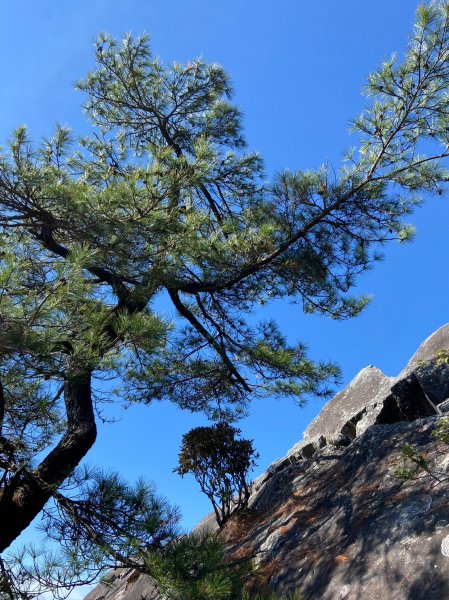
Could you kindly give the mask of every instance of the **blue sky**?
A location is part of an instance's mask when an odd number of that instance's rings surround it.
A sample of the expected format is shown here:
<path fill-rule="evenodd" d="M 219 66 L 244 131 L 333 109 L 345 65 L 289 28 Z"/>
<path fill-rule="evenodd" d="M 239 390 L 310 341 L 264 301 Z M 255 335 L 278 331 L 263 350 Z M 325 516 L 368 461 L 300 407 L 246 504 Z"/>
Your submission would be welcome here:
<path fill-rule="evenodd" d="M 80 107 L 83 95 L 73 90 L 73 83 L 93 65 L 93 41 L 97 33 L 105 30 L 120 38 L 125 33 L 147 31 L 152 37 L 153 51 L 166 62 L 186 62 L 201 55 L 205 61 L 221 63 L 234 81 L 236 102 L 243 111 L 249 147 L 259 150 L 265 158 L 268 177 L 281 168 L 314 169 L 326 161 L 339 166 L 343 149 L 355 143 L 348 134 L 349 120 L 361 111 L 366 100 L 360 94 L 367 75 L 394 51 L 402 52 L 413 23 L 415 0 L 340 0 L 276 0 L 229 0 L 225 2 L 205 0 L 80 0 L 71 3 L 65 0 L 4 0 L 0 25 L 0 46 L 2 89 L 0 100 L 0 144 L 17 124 L 26 123 L 36 138 L 49 134 L 55 121 L 71 125 L 75 133 L 85 133 L 88 127 Z M 410 220 L 417 228 L 417 239 L 411 244 L 386 246 L 386 260 L 359 280 L 359 291 L 373 294 L 373 302 L 360 317 L 341 323 L 302 314 L 300 308 L 278 303 L 269 309 L 291 340 L 305 340 L 314 359 L 337 359 L 343 370 L 344 383 L 348 383 L 363 367 L 372 363 L 389 375 L 397 374 L 423 339 L 449 320 L 447 275 L 449 206 L 447 195 L 430 199 Z M 132 480 L 141 475 L 155 481 L 159 491 L 181 507 L 186 527 L 194 525 L 209 509 L 207 500 L 201 496 L 194 482 L 172 474 L 182 434 L 205 421 L 199 416 L 188 415 L 167 404 L 159 403 L 144 407 L 134 407 L 124 413 L 117 423 L 100 426 L 98 443 L 88 456 L 88 462 L 119 470 Z M 266 400 L 252 405 L 250 416 L 240 423 L 244 436 L 252 438 L 260 454 L 260 472 L 294 445 L 323 404 L 312 400 L 304 410 L 291 403 Z"/>

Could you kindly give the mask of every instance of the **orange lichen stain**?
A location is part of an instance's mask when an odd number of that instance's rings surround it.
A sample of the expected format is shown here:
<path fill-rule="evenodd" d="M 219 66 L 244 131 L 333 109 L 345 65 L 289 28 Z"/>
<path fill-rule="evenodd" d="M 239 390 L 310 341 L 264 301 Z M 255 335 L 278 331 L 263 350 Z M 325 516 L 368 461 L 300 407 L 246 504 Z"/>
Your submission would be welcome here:
<path fill-rule="evenodd" d="M 297 522 L 297 517 L 292 517 L 290 521 L 284 525 L 283 525 L 277 529 L 281 535 L 285 536 L 292 528 L 294 528 Z"/>
<path fill-rule="evenodd" d="M 371 494 L 377 492 L 380 486 L 379 482 L 378 484 L 367 485 L 365 486 L 361 486 L 357 488 L 353 491 L 353 495 L 358 496 L 358 495 Z"/>
<path fill-rule="evenodd" d="M 396 466 L 399 462 L 399 456 L 395 456 L 388 458 L 384 463 L 385 466 L 388 467 Z"/>
<path fill-rule="evenodd" d="M 233 541 L 240 540 L 250 533 L 257 525 L 263 524 L 263 519 L 258 511 L 249 511 L 232 515 L 228 522 L 224 526 L 221 533 L 224 540 L 232 543 Z"/>
<path fill-rule="evenodd" d="M 299 489 L 294 491 L 293 490 L 292 496 L 297 500 L 295 501 L 301 500 L 308 501 L 310 498 L 311 494 L 309 493 L 303 493 L 305 492 L 301 489 Z"/>
<path fill-rule="evenodd" d="M 284 504 L 274 512 L 272 513 L 272 517 L 275 519 L 279 518 L 291 512 L 291 507 L 288 502 Z"/>
<path fill-rule="evenodd" d="M 232 552 L 229 557 L 230 562 L 236 561 L 238 562 L 252 559 L 254 556 L 254 551 L 250 545 L 245 545 Z"/>
<path fill-rule="evenodd" d="M 269 585 L 270 579 L 274 576 L 279 574 L 282 570 L 283 565 L 282 563 L 282 559 L 277 558 L 272 561 L 266 564 L 260 565 L 257 571 L 257 577 L 251 583 L 256 585 L 253 589 L 251 584 L 247 587 L 248 591 L 253 592 L 258 592 L 265 587 Z"/>
<path fill-rule="evenodd" d="M 320 513 L 311 513 L 306 516 L 305 515 L 304 524 L 307 525 L 311 525 L 318 521 L 321 515 Z"/>
<path fill-rule="evenodd" d="M 342 564 L 348 562 L 349 559 L 348 558 L 346 555 L 340 554 L 341 555 L 337 555 L 334 559 L 337 564 Z"/>

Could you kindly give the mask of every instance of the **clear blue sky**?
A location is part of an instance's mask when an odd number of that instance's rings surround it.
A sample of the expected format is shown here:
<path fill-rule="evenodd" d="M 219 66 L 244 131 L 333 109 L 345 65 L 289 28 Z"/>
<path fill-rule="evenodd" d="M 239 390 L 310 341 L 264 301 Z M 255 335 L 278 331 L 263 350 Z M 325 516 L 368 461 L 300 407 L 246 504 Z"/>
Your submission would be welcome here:
<path fill-rule="evenodd" d="M 367 75 L 394 51 L 402 52 L 413 23 L 416 0 L 319 0 L 215 0 L 78 0 L 72 3 L 65 0 L 4 0 L 0 25 L 0 46 L 2 86 L 0 101 L 0 140 L 5 140 L 14 126 L 26 122 L 35 138 L 49 133 L 55 121 L 71 124 L 75 132 L 86 132 L 87 125 L 80 108 L 82 97 L 71 85 L 93 65 L 92 42 L 98 32 L 107 31 L 119 37 L 128 31 L 150 33 L 154 52 L 164 60 L 186 62 L 201 55 L 206 61 L 221 63 L 233 78 L 236 92 L 235 100 L 243 110 L 249 146 L 264 154 L 268 175 L 283 168 L 300 169 L 318 168 L 326 160 L 339 166 L 342 151 L 352 143 L 348 133 L 348 121 L 362 110 L 365 101 L 360 93 Z M 397 374 L 423 339 L 449 319 L 448 292 L 449 209 L 448 196 L 432 198 L 410 220 L 418 230 L 414 244 L 386 246 L 386 260 L 359 280 L 359 290 L 373 294 L 373 302 L 359 318 L 341 323 L 302 314 L 300 308 L 278 303 L 270 309 L 292 340 L 299 339 L 308 343 L 313 358 L 338 360 L 343 369 L 344 383 L 348 383 L 362 367 L 372 363 L 389 375 Z M 186 526 L 194 525 L 210 508 L 193 483 L 172 474 L 182 433 L 203 421 L 160 402 L 148 407 L 135 407 L 124 413 L 120 422 L 100 427 L 98 442 L 87 461 L 120 470 L 131 479 L 143 475 L 155 481 L 159 490 L 182 508 Z M 260 453 L 260 471 L 290 448 L 323 404 L 311 401 L 306 409 L 300 409 L 291 402 L 263 402 L 252 405 L 251 414 L 241 425 L 244 436 L 253 438 Z"/>

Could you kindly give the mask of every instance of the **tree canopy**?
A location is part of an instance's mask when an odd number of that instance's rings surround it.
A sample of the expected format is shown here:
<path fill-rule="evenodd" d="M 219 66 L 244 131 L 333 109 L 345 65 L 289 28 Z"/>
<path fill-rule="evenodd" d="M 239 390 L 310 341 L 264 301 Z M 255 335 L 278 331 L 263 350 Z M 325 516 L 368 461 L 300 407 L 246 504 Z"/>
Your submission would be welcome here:
<path fill-rule="evenodd" d="M 258 455 L 255 451 L 251 440 L 239 438 L 241 431 L 225 422 L 219 422 L 209 427 L 197 427 L 191 430 L 183 436 L 178 465 L 175 470 L 181 477 L 191 472 L 199 484 L 202 492 L 206 494 L 212 504 L 218 525 L 222 527 L 229 519 L 231 514 L 242 511 L 247 508 L 250 495 L 250 485 L 248 481 L 249 472 L 257 463 Z"/>
<path fill-rule="evenodd" d="M 441 194 L 448 175 L 443 163 L 449 152 L 449 4 L 441 2 L 418 8 L 416 26 L 403 62 L 394 57 L 370 76 L 366 87 L 367 109 L 352 123 L 360 144 L 349 153 L 339 171 L 324 167 L 315 172 L 283 172 L 270 178 L 264 173 L 262 157 L 246 148 L 240 111 L 232 102 L 232 86 L 223 68 L 198 61 L 167 66 L 152 55 L 147 36 L 126 37 L 121 44 L 103 34 L 96 43 L 95 67 L 77 86 L 86 94 L 85 109 L 92 122 L 92 134 L 77 141 L 66 127 L 57 126 L 52 136 L 35 144 L 24 126 L 17 129 L 0 156 L 0 348 L 0 552 L 4 552 L 41 511 L 56 524 L 53 505 L 95 541 L 95 528 L 86 529 L 70 489 L 80 477 L 77 467 L 96 440 L 95 408 L 113 397 L 143 403 L 165 398 L 188 410 L 205 412 L 212 420 L 231 420 L 241 416 L 252 399 L 266 395 L 302 399 L 309 394 L 325 396 L 340 373 L 336 364 L 312 362 L 302 344 L 291 345 L 273 321 L 254 322 L 254 306 L 282 298 L 302 305 L 304 310 L 343 320 L 358 314 L 368 299 L 351 295 L 357 276 L 374 264 L 385 241 L 409 239 L 413 231 L 402 221 L 426 193 Z M 163 298 L 169 308 L 166 314 L 154 310 L 154 300 Z M 102 553 L 111 551 L 100 527 Z M 174 307 L 179 317 L 173 321 L 167 316 Z M 59 533 L 74 531 L 62 526 Z"/>

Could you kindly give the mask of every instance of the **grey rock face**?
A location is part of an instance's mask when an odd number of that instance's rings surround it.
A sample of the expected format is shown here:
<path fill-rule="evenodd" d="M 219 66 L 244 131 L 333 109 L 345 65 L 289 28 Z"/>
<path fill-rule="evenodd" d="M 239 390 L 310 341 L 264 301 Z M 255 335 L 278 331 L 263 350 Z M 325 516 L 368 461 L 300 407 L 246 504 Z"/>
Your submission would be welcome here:
<path fill-rule="evenodd" d="M 414 372 L 408 375 L 394 384 L 391 389 L 392 394 L 397 406 L 398 414 L 399 418 L 396 418 L 393 422 L 401 420 L 407 420 L 409 421 L 429 416 L 436 413 L 434 405 L 430 403 L 419 381 Z"/>
<path fill-rule="evenodd" d="M 413 372 L 416 377 L 426 396 L 433 404 L 438 405 L 448 399 L 449 399 L 449 365 L 445 363 L 434 359 L 431 359 L 424 364 L 420 364 Z"/>
<path fill-rule="evenodd" d="M 266 582 L 277 591 L 287 593 L 299 588 L 311 600 L 363 600 L 371 598 L 378 600 L 443 600 L 449 597 L 449 448 L 437 446 L 431 432 L 440 418 L 449 411 L 449 365 L 435 359 L 438 350 L 449 348 L 449 324 L 442 327 L 424 342 L 398 377 L 390 378 L 372 366 L 363 369 L 348 386 L 326 404 L 319 415 L 305 430 L 303 439 L 282 458 L 274 462 L 253 484 L 249 513 L 233 516 L 234 526 L 223 531 L 231 556 L 245 550 L 246 555 L 254 555 Z M 112 573 L 112 586 L 99 585 L 85 600 L 165 600 L 158 593 L 151 579 L 132 570 L 118 569 Z M 400 459 L 400 449 L 406 442 L 414 445 L 437 470 L 442 482 L 435 486 L 429 475 L 405 483 L 392 475 Z M 217 528 L 214 515 L 209 513 L 197 526 L 196 530 Z"/>
<path fill-rule="evenodd" d="M 327 444 L 337 447 L 345 447 L 349 446 L 352 440 L 352 439 L 345 435 L 341 433 L 339 434 L 329 436 L 326 440 Z"/>
<path fill-rule="evenodd" d="M 449 399 L 447 400 L 438 405 L 438 408 L 442 414 L 445 413 L 449 412 Z"/>
<path fill-rule="evenodd" d="M 434 358 L 437 352 L 444 349 L 449 349 L 449 323 L 442 326 L 424 341 L 412 357 L 405 368 L 399 375 L 398 379 L 404 377 L 404 375 L 417 368 L 422 363 Z"/>
<path fill-rule="evenodd" d="M 314 441 L 319 435 L 328 438 L 341 434 L 351 439 L 360 435 L 372 425 L 393 423 L 403 420 L 412 420 L 438 413 L 437 405 L 449 398 L 449 365 L 435 359 L 438 350 L 449 349 L 449 324 L 446 324 L 424 341 L 399 376 L 395 378 L 387 377 L 378 369 L 372 366 L 367 367 L 360 372 L 347 387 L 326 404 L 320 413 L 305 430 L 303 441 L 293 447 L 288 454 L 295 454 L 306 441 Z"/>
<path fill-rule="evenodd" d="M 342 433 L 353 439 L 356 434 L 356 425 L 366 411 L 367 405 L 384 390 L 389 390 L 392 380 L 384 375 L 379 369 L 369 366 L 362 370 L 351 382 L 348 386 L 324 406 L 320 413 L 304 431 L 304 440 L 312 440 L 319 436 L 327 436 Z"/>
<path fill-rule="evenodd" d="M 261 574 L 268 573 L 270 585 L 279 592 L 286 593 L 298 588 L 311 600 L 359 600 L 371 598 L 394 600 L 442 600 L 449 597 L 448 557 L 442 553 L 441 544 L 449 534 L 449 508 L 446 501 L 449 488 L 449 452 L 441 454 L 431 434 L 440 417 L 432 417 L 418 421 L 372 426 L 346 449 L 326 447 L 314 455 L 306 468 L 300 463 L 277 475 L 277 489 L 272 491 L 270 502 L 262 495 L 252 510 L 259 516 L 245 540 L 231 539 L 231 553 L 243 543 L 257 555 Z M 429 462 L 436 465 L 444 481 L 435 487 L 429 476 L 406 482 L 394 478 L 393 471 L 398 463 L 400 447 L 408 442 L 427 455 Z"/>
<path fill-rule="evenodd" d="M 150 577 L 141 574 L 133 569 L 117 569 L 110 573 L 106 582 L 100 584 L 86 596 L 85 600 L 164 600 L 164 597 L 160 595 L 155 586 L 153 581 Z"/>

